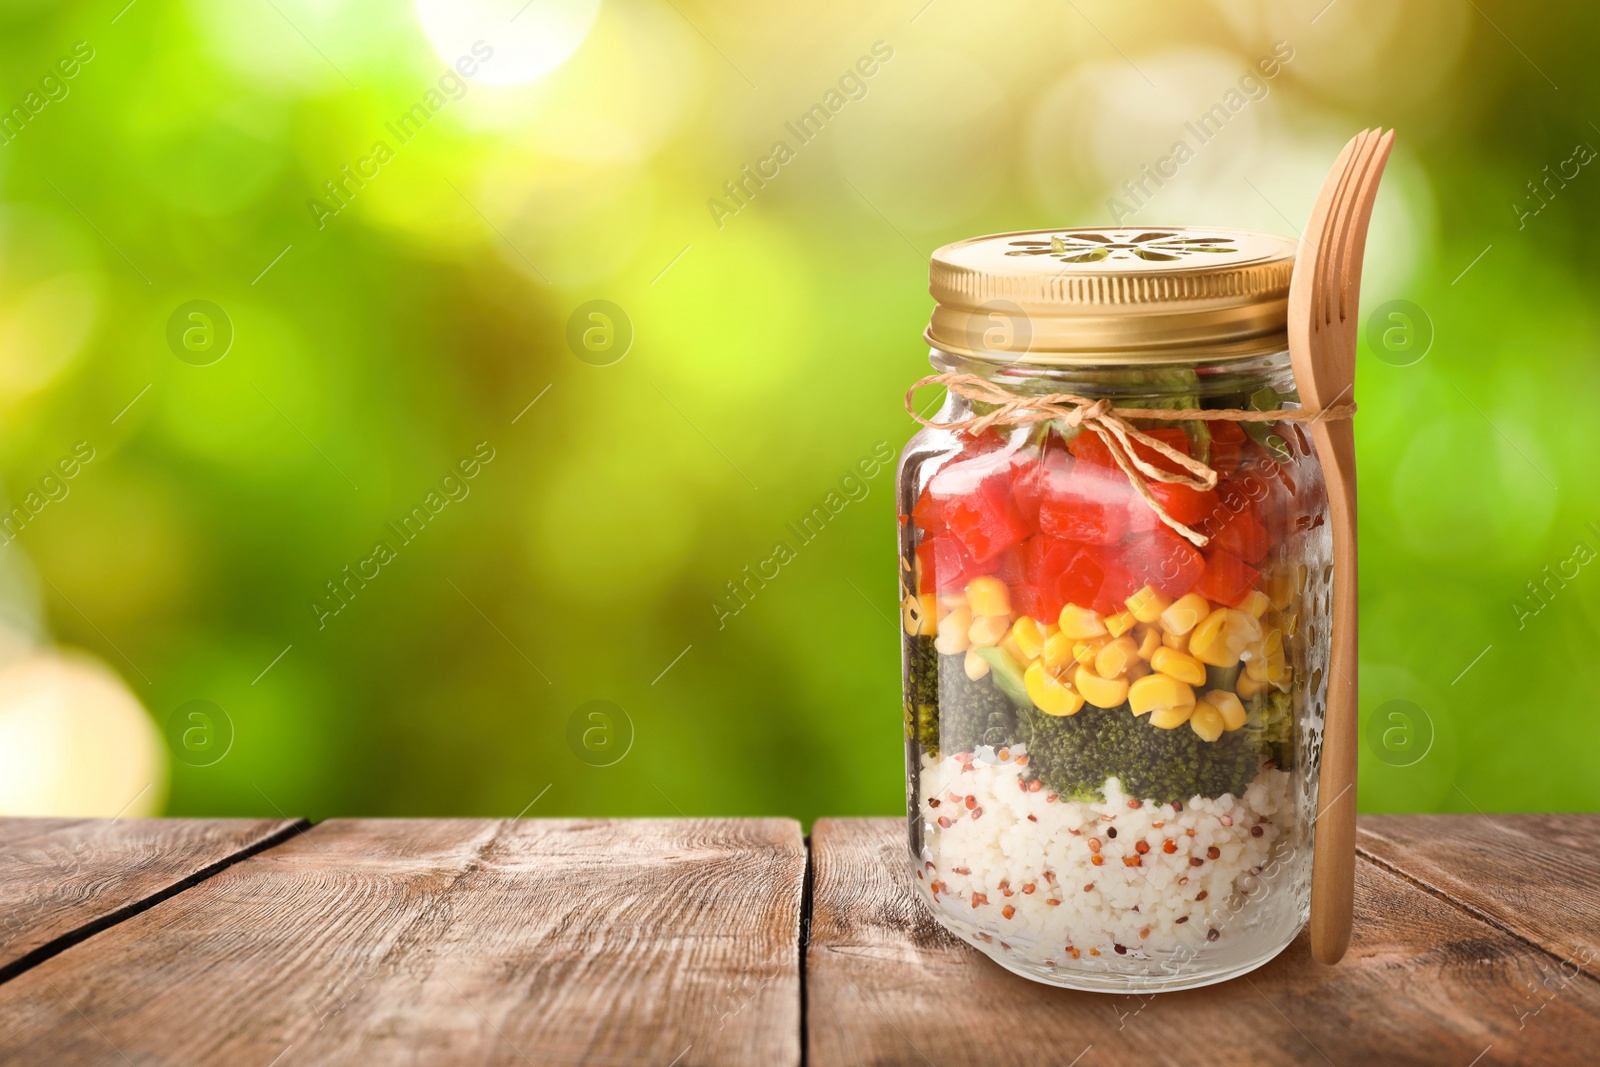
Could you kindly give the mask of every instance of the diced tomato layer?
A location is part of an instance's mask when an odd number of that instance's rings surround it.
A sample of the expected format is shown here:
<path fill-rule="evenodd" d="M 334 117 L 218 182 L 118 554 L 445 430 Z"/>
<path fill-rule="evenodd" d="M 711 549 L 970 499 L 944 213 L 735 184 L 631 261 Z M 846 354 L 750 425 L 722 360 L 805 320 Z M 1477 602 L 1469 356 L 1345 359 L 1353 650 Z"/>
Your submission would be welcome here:
<path fill-rule="evenodd" d="M 1100 613 L 1110 615 L 1125 609 L 1125 601 L 1141 587 L 1141 583 L 1131 573 L 1113 561 L 1107 560 L 1104 564 L 1104 578 L 1099 595 L 1091 601 L 1091 606 Z"/>
<path fill-rule="evenodd" d="M 1073 438 L 1068 444 L 1068 449 L 1074 457 L 1085 462 L 1116 469 L 1116 464 L 1104 439 L 1095 431 L 1085 430 Z M 1190 454 L 1187 434 L 1180 428 L 1161 428 L 1142 431 L 1147 435 L 1186 455 Z M 1147 462 L 1169 464 L 1169 460 L 1161 456 L 1153 449 L 1136 441 L 1134 445 L 1136 454 Z"/>
<path fill-rule="evenodd" d="M 1098 546 L 1086 545 L 1073 559 L 1062 573 L 1057 583 L 1057 591 L 1065 601 L 1106 614 L 1122 610 L 1124 600 L 1140 587 L 1135 577 L 1123 567 L 1114 549 Z"/>
<path fill-rule="evenodd" d="M 1045 483 L 1046 473 L 1043 463 L 1034 460 L 1016 469 L 1012 478 L 1013 499 L 1019 515 L 1030 528 L 1037 529 L 1039 506 Z"/>
<path fill-rule="evenodd" d="M 935 592 L 937 588 L 937 546 L 935 538 L 925 537 L 914 550 L 917 561 L 917 593 L 922 594 Z"/>
<path fill-rule="evenodd" d="M 946 529 L 942 514 L 943 501 L 933 497 L 928 488 L 924 489 L 912 511 L 911 517 L 919 529 L 930 535 L 942 534 Z"/>
<path fill-rule="evenodd" d="M 1056 446 L 1047 446 L 1044 456 L 1028 458 L 1013 465 L 1012 470 L 1013 497 L 1019 512 L 1031 528 L 1038 529 L 1040 502 L 1052 485 L 1063 486 L 1070 483 L 1071 460 L 1067 453 Z"/>
<path fill-rule="evenodd" d="M 1199 581 L 1205 568 L 1205 559 L 1189 542 L 1166 527 L 1160 526 L 1153 531 L 1132 535 L 1120 548 L 1122 566 L 1138 583 L 1138 589 L 1147 584 L 1170 597 L 1177 598 L 1191 591 Z"/>
<path fill-rule="evenodd" d="M 1266 532 L 1269 547 L 1285 538 L 1295 503 L 1294 495 L 1269 468 L 1274 465 L 1262 453 L 1261 463 L 1248 463 L 1218 487 L 1219 497 L 1223 510 L 1212 533 L 1217 533 L 1229 517 L 1228 513 L 1249 509 Z"/>
<path fill-rule="evenodd" d="M 1045 588 L 1030 584 L 1021 584 L 1010 588 L 1011 604 L 1014 612 L 1045 622 L 1051 622 L 1057 619 L 1066 603 L 1053 588 Z"/>
<path fill-rule="evenodd" d="M 947 528 L 973 558 L 980 563 L 992 560 L 1007 548 L 1021 541 L 1031 533 L 1012 499 L 1009 478 L 996 477 L 983 480 L 975 492 L 946 500 L 942 515 Z"/>
<path fill-rule="evenodd" d="M 1227 515 L 1212 541 L 1216 548 L 1227 551 L 1248 564 L 1256 564 L 1266 556 L 1272 544 L 1268 530 L 1256 517 L 1254 506 Z"/>
<path fill-rule="evenodd" d="M 1184 525 L 1192 527 L 1213 517 L 1219 506 L 1219 499 L 1216 490 L 1198 490 L 1182 485 L 1150 481 L 1149 485 L 1152 495 L 1164 508 L 1171 517 Z M 1154 519 L 1154 514 L 1141 498 L 1136 498 L 1135 503 Z"/>
<path fill-rule="evenodd" d="M 916 553 L 921 565 L 921 576 L 918 586 L 918 593 L 941 593 L 962 590 L 970 579 L 986 572 L 988 568 L 974 560 L 955 538 L 946 535 L 926 538 L 917 546 Z"/>
<path fill-rule="evenodd" d="M 1207 552 L 1205 568 L 1195 590 L 1208 600 L 1225 604 L 1236 608 L 1251 590 L 1259 577 L 1259 572 L 1225 549 L 1216 548 Z"/>
<path fill-rule="evenodd" d="M 975 436 L 965 433 L 959 434 L 962 444 L 958 453 L 958 459 L 967 459 L 1002 449 L 1007 445 L 1007 439 L 1001 433 L 991 428 Z"/>
<path fill-rule="evenodd" d="M 937 543 L 935 538 L 925 537 L 914 550 L 917 561 L 917 593 L 922 594 L 935 592 L 937 587 Z"/>
<path fill-rule="evenodd" d="M 1062 540 L 1043 534 L 1037 534 L 1024 543 L 1026 580 L 1036 584 L 1053 584 L 1071 560 L 1083 547 L 1079 543 Z"/>
<path fill-rule="evenodd" d="M 1185 456 L 1192 456 L 1188 434 L 1182 428 L 1162 428 L 1143 431 L 1146 435 L 1156 439 Z M 1140 442 L 1135 441 L 1134 446 L 1135 453 L 1140 459 L 1170 473 L 1187 473 L 1180 465 Z"/>
<path fill-rule="evenodd" d="M 1040 532 L 1053 537 L 1090 544 L 1111 545 L 1121 540 L 1129 528 L 1128 490 L 1125 480 L 1120 482 L 1108 473 L 1087 467 L 1079 467 L 1073 472 L 1076 476 L 1065 484 L 1050 484 L 1040 502 L 1038 524 Z"/>
<path fill-rule="evenodd" d="M 1076 459 L 1083 462 L 1115 469 L 1115 464 L 1103 439 L 1095 432 L 1083 429 L 1067 442 L 1068 452 Z"/>
<path fill-rule="evenodd" d="M 1104 439 L 1093 431 L 1085 430 L 1069 441 L 1068 447 L 1073 456 L 1087 463 L 1115 470 L 1119 470 Z M 1187 433 L 1179 428 L 1161 428 L 1141 431 L 1184 455 L 1191 455 Z M 1163 470 L 1173 473 L 1184 473 L 1177 464 L 1146 445 L 1134 440 L 1134 452 L 1137 457 Z"/>
<path fill-rule="evenodd" d="M 1126 506 L 1120 502 L 1113 504 L 1102 503 L 1083 498 L 1055 498 L 1042 501 L 1039 514 L 1039 528 L 1041 532 L 1053 537 L 1101 545 L 1116 544 L 1128 530 L 1128 515 Z"/>
<path fill-rule="evenodd" d="M 1027 577 L 1025 550 L 1026 541 L 1009 547 L 985 565 L 985 570 L 1010 586 L 1025 581 Z"/>
<path fill-rule="evenodd" d="M 1282 538 L 1294 510 L 1293 492 L 1266 452 L 1233 423 L 1211 425 L 1211 462 L 1225 477 L 1218 490 L 1208 491 L 1151 481 L 1151 492 L 1174 519 L 1211 538 L 1202 552 L 1163 524 L 1115 467 L 1103 440 L 1091 431 L 1077 434 L 1063 451 L 1058 441 L 1047 446 L 1043 456 L 1032 450 L 997 452 L 1010 446 L 1000 434 L 989 433 L 965 442 L 954 463 L 942 468 L 931 488 L 920 495 L 909 517 L 923 533 L 917 552 L 921 570 L 919 592 L 954 592 L 979 575 L 994 575 L 1009 586 L 1014 612 L 1052 621 L 1068 601 L 1108 614 L 1123 610 L 1123 600 L 1147 584 L 1174 598 L 1194 591 L 1217 603 L 1238 606 L 1260 578 L 1256 567 Z M 1182 429 L 1161 429 L 1151 435 L 1188 455 L 1188 438 Z M 1140 456 L 1163 466 L 1171 466 L 1144 448 Z"/>
<path fill-rule="evenodd" d="M 1044 621 L 1056 619 L 1065 603 L 1057 590 L 1057 583 L 1062 572 L 1081 549 L 1081 545 L 1056 539 L 1045 535 L 1035 535 L 1020 545 L 1008 550 L 1001 556 L 1002 561 L 1016 553 L 1021 559 L 1020 576 L 1013 581 L 998 570 L 996 574 L 1011 585 L 1013 611 Z"/>

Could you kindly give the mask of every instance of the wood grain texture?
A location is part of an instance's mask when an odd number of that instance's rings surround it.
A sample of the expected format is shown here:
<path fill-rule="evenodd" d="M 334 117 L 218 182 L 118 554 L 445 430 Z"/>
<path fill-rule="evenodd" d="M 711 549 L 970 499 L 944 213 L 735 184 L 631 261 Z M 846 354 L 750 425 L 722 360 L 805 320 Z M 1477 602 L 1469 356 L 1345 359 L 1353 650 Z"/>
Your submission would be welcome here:
<path fill-rule="evenodd" d="M 87 819 L 30 817 L 8 817 L 0 819 L 0 849 L 12 847 L 22 842 L 92 821 Z"/>
<path fill-rule="evenodd" d="M 68 943 L 222 864 L 293 830 L 295 824 L 285 819 L 253 820 L 141 819 L 103 820 L 0 818 L 0 983 Z"/>
<path fill-rule="evenodd" d="M 1356 526 L 1356 455 L 1352 422 L 1345 420 L 1316 420 L 1309 425 L 1328 494 L 1334 569 L 1328 683 L 1319 785 L 1319 817 L 1315 836 L 1310 924 L 1312 950 L 1322 963 L 1337 964 L 1348 947 L 1353 916 L 1358 742 L 1358 601 Z M 1287 321 L 1290 356 L 1299 395 L 1309 407 L 1322 410 L 1354 402 L 1360 282 L 1367 234 L 1376 194 L 1394 139 L 1394 131 L 1364 130 L 1344 146 L 1314 204 L 1295 263 L 1288 299 Z"/>
<path fill-rule="evenodd" d="M 1390 867 L 1546 950 L 1565 964 L 1581 966 L 1590 974 L 1600 976 L 1600 816 L 1585 814 L 1536 814 L 1528 815 L 1465 815 L 1387 816 L 1363 820 L 1356 846 L 1364 856 Z"/>
<path fill-rule="evenodd" d="M 1394 1065 L 1589 1064 L 1600 1041 L 1600 982 L 1559 968 L 1550 956 L 1369 862 L 1358 863 L 1354 938 L 1344 962 L 1330 969 L 1313 961 L 1305 934 L 1273 962 L 1243 978 L 1209 988 L 1140 998 L 1081 993 L 1043 986 L 1010 974 L 935 925 L 903 883 L 908 861 L 901 819 L 826 820 L 813 828 L 813 905 L 807 967 L 809 1061 L 819 1067 L 838 1065 L 1104 1064 L 1381 1064 Z M 1540 868 L 1528 878 L 1557 879 L 1560 870 Z M 1361 820 L 1382 832 L 1384 816 Z"/>
<path fill-rule="evenodd" d="M 1317 960 L 1330 965 L 1338 963 L 1348 949 L 1354 920 L 1355 852 L 1359 747 L 1359 662 L 1357 509 L 1354 435 L 1351 420 L 1313 423 L 1310 431 L 1327 486 L 1333 555 L 1332 604 L 1326 705 L 1321 743 L 1309 934 Z"/>
<path fill-rule="evenodd" d="M 0 986 L 0 1062 L 24 1064 L 179 1063 L 189 1064 L 637 1064 L 658 1067 L 710 1064 L 798 1064 L 800 1051 L 799 922 L 807 858 L 798 823 L 770 819 L 584 821 L 334 820 L 235 866 Z"/>

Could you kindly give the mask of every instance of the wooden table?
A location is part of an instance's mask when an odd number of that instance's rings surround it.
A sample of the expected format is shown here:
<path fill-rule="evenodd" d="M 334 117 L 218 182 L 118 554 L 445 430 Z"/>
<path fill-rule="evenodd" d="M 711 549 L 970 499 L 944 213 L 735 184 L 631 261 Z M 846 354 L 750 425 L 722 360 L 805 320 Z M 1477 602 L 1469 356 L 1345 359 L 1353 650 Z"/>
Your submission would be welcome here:
<path fill-rule="evenodd" d="M 1590 1064 L 1600 1061 L 1600 816 L 1368 816 L 1360 821 L 1356 938 L 1343 965 L 1320 968 L 1301 941 L 1249 977 L 1205 989 L 1143 998 L 1058 991 L 1011 976 L 931 923 L 903 886 L 904 828 L 898 819 L 822 819 L 807 842 L 793 820 L 333 820 L 314 826 L 287 820 L 0 820 L 0 1064 L 217 1064 L 286 1067 L 308 1064 L 752 1065 L 1181 1064 Z"/>

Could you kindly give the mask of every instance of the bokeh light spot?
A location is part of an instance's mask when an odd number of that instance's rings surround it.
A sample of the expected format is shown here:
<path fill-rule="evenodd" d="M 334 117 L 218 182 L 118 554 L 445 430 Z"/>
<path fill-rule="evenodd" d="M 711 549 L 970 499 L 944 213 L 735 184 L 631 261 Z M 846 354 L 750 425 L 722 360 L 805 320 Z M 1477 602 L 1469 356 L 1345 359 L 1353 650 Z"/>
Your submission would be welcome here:
<path fill-rule="evenodd" d="M 159 732 L 136 697 L 116 675 L 88 656 L 43 654 L 10 665 L 0 672 L 0 815 L 78 817 L 148 816 L 160 812 L 167 790 L 168 765 Z"/>
<path fill-rule="evenodd" d="M 577 50 L 589 33 L 599 10 L 599 0 L 416 0 L 415 9 L 426 38 L 441 59 L 453 67 L 464 55 L 478 61 L 473 80 L 494 85 L 516 85 L 536 80 L 560 66 Z"/>

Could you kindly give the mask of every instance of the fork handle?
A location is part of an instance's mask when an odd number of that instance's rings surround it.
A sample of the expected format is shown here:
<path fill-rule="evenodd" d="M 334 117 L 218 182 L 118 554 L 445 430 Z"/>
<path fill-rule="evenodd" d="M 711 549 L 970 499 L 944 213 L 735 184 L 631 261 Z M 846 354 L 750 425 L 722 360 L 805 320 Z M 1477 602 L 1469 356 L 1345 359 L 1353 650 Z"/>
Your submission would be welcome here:
<path fill-rule="evenodd" d="M 1315 823 L 1310 920 L 1311 947 L 1314 957 L 1323 964 L 1335 964 L 1343 957 L 1350 940 L 1353 916 L 1358 750 L 1358 642 L 1355 447 L 1351 419 L 1315 422 L 1310 429 L 1324 472 L 1329 502 L 1333 552 L 1331 641 L 1318 796 L 1318 816 Z"/>

